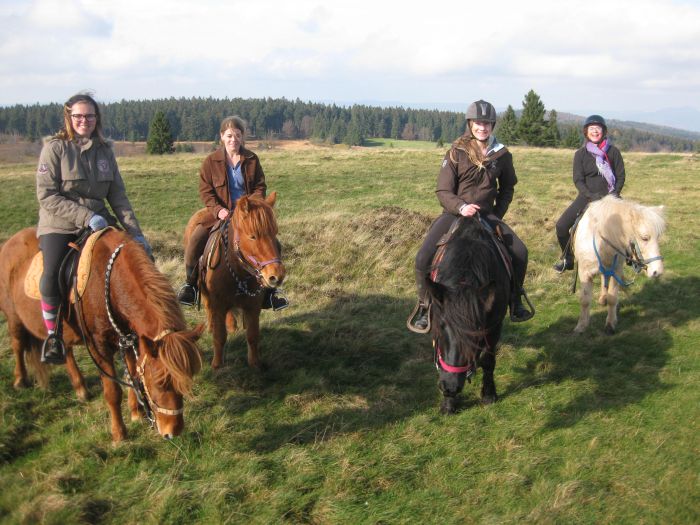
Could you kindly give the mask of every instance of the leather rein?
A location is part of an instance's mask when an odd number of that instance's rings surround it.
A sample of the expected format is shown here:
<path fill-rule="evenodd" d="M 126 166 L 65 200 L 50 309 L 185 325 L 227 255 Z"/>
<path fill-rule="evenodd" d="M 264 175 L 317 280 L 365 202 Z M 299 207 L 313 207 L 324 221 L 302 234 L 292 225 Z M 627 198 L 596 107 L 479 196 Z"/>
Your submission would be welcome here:
<path fill-rule="evenodd" d="M 110 325 L 119 337 L 119 348 L 124 367 L 125 381 L 110 374 L 99 364 L 93 352 L 106 361 L 110 361 L 98 351 L 94 339 L 87 329 L 84 316 L 82 301 L 77 292 L 77 281 L 73 283 L 76 300 L 76 310 L 83 341 L 92 360 L 101 374 L 114 382 L 133 390 L 139 404 L 143 409 L 146 418 L 153 426 L 156 422 L 153 412 L 175 416 L 184 413 L 184 407 L 179 409 L 169 409 L 159 406 L 153 399 L 146 385 L 144 376 L 146 363 L 148 358 L 148 352 L 144 352 L 143 360 L 139 364 L 139 356 L 137 346 L 138 335 L 133 330 L 126 333 L 122 332 L 115 322 L 110 301 L 110 283 L 111 273 L 117 257 L 126 243 L 121 243 L 112 253 L 105 271 L 105 305 Z M 126 357 L 127 350 L 132 352 L 136 363 L 136 375 L 132 374 L 129 368 Z M 172 332 L 172 330 L 165 330 L 153 339 L 155 343 Z M 92 343 L 93 350 L 88 342 L 88 337 Z"/>

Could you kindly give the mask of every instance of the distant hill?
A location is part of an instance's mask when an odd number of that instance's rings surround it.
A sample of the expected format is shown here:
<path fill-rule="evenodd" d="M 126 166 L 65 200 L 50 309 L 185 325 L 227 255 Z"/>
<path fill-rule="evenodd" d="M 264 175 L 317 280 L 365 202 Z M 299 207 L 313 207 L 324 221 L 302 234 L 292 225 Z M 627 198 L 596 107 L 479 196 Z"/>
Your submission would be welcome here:
<path fill-rule="evenodd" d="M 655 134 L 675 137 L 683 139 L 696 141 L 700 140 L 700 132 L 691 131 L 677 128 L 644 122 L 613 119 L 606 119 L 609 128 L 631 129 Z M 574 123 L 575 124 L 582 124 L 586 117 L 574 114 L 562 112 L 557 112 L 557 119 L 559 123 L 566 124 Z M 519 115 L 518 110 L 515 115 Z"/>

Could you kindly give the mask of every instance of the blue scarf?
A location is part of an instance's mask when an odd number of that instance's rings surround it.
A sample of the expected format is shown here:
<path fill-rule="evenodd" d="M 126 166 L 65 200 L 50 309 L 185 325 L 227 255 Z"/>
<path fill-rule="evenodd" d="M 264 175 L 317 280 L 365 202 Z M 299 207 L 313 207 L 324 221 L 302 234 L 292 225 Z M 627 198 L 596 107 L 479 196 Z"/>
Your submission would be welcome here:
<path fill-rule="evenodd" d="M 610 148 L 610 144 L 606 138 L 600 143 L 600 147 L 591 141 L 586 141 L 586 148 L 588 152 L 592 154 L 595 158 L 596 165 L 598 169 L 599 174 L 606 180 L 609 194 L 615 191 L 616 178 L 607 156 L 607 152 Z"/>

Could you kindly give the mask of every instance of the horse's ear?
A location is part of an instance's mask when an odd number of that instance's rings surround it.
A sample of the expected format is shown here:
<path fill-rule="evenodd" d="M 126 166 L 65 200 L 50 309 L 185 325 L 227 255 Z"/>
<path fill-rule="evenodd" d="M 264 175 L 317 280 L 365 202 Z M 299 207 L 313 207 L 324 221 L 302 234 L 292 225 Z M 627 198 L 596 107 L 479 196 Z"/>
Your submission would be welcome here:
<path fill-rule="evenodd" d="M 244 214 L 248 214 L 249 210 L 249 203 L 248 196 L 243 195 L 245 196 L 240 197 L 236 203 L 236 207 L 240 209 L 240 211 Z"/>
<path fill-rule="evenodd" d="M 274 191 L 265 199 L 268 204 L 272 207 L 274 207 L 276 201 L 277 195 L 276 191 Z"/>
<path fill-rule="evenodd" d="M 665 206 L 663 205 L 659 205 L 661 206 L 655 206 L 654 209 L 661 217 L 664 217 L 665 215 Z"/>

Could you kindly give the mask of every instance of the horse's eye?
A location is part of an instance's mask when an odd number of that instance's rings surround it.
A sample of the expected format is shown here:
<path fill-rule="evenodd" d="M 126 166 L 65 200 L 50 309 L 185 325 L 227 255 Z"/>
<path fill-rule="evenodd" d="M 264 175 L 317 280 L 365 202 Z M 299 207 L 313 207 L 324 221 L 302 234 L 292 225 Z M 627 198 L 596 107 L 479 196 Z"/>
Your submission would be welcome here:
<path fill-rule="evenodd" d="M 252 240 L 256 240 L 258 238 L 254 235 L 251 235 L 249 238 Z"/>
<path fill-rule="evenodd" d="M 648 242 L 650 238 L 650 236 L 648 235 L 643 235 L 642 234 L 641 239 L 644 242 Z"/>

